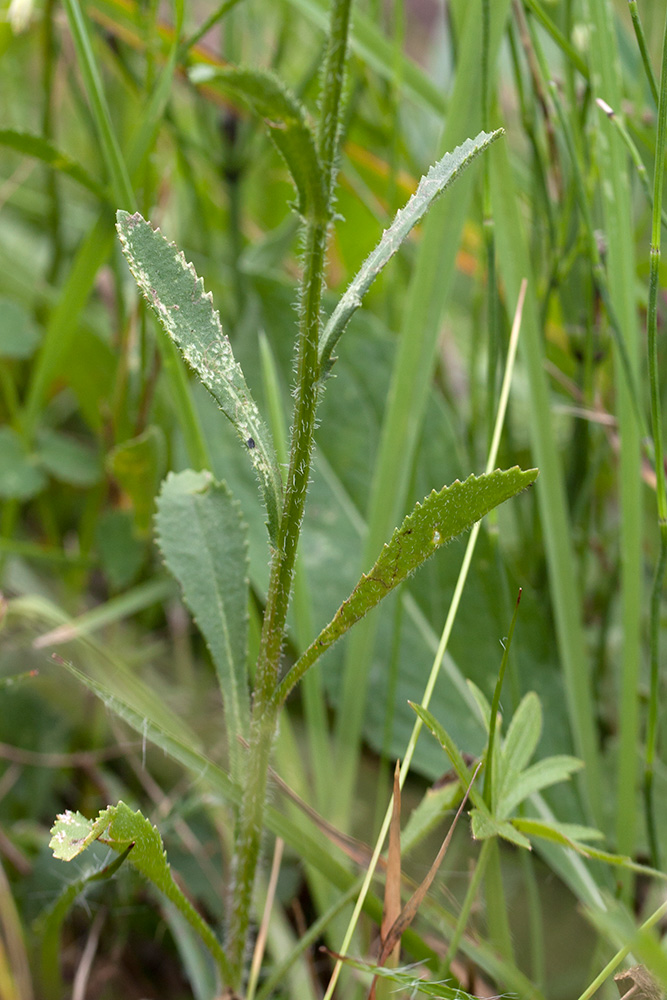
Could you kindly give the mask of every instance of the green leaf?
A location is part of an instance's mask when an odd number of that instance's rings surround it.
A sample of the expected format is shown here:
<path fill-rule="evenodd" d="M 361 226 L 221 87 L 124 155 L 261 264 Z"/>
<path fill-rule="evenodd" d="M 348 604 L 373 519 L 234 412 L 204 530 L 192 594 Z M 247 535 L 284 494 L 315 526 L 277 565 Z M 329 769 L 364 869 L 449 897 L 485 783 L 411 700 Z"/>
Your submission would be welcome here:
<path fill-rule="evenodd" d="M 217 483 L 209 472 L 196 473 L 189 470 L 178 474 L 170 474 L 163 484 L 157 503 L 156 527 L 158 544 L 168 568 L 181 585 L 184 597 L 207 643 L 215 665 L 224 703 L 232 771 L 236 778 L 240 777 L 240 748 L 236 737 L 248 735 L 249 705 L 247 670 L 248 612 L 248 530 L 239 506 L 224 483 Z"/>
<path fill-rule="evenodd" d="M 0 357 L 23 360 L 31 357 L 40 342 L 41 334 L 28 312 L 18 303 L 10 299 L 0 298 Z"/>
<path fill-rule="evenodd" d="M 497 819 L 486 812 L 476 808 L 471 811 L 471 828 L 473 837 L 478 840 L 484 840 L 495 836 L 499 836 L 519 846 L 531 850 L 531 844 L 527 837 L 515 829 L 511 823 Z"/>
<path fill-rule="evenodd" d="M 80 487 L 90 487 L 100 480 L 101 473 L 101 463 L 96 453 L 89 447 L 77 441 L 71 437 L 48 428 L 42 428 L 37 435 L 37 457 L 41 466 L 55 478 L 63 482 Z"/>
<path fill-rule="evenodd" d="M 449 758 L 458 778 L 464 788 L 470 788 L 469 795 L 470 799 L 476 807 L 485 813 L 489 813 L 482 797 L 475 784 L 471 786 L 471 774 L 455 742 L 439 721 L 435 718 L 429 710 L 410 701 L 411 707 L 426 726 L 440 743 Z"/>
<path fill-rule="evenodd" d="M 346 955 L 342 957 L 345 965 L 360 971 L 372 974 L 397 985 L 397 989 L 392 991 L 387 995 L 406 995 L 412 998 L 419 995 L 431 997 L 435 1000 L 475 1000 L 472 996 L 459 988 L 455 988 L 442 981 L 429 981 L 422 978 L 412 966 L 393 968 L 372 964 Z"/>
<path fill-rule="evenodd" d="M 503 773 L 503 781 L 498 798 L 498 814 L 504 818 L 509 817 L 519 803 L 535 792 L 552 785 L 569 779 L 570 775 L 583 767 L 583 762 L 576 758 L 564 755 L 558 755 L 543 759 L 519 773 L 509 770 Z"/>
<path fill-rule="evenodd" d="M 327 194 L 324 183 L 324 176 L 317 152 L 313 131 L 307 120 L 305 110 L 298 100 L 275 75 L 258 69 L 225 67 L 221 68 L 208 65 L 196 65 L 190 72 L 190 80 L 197 84 L 215 80 L 225 90 L 241 96 L 263 120 L 274 143 L 288 166 L 298 194 L 297 209 L 300 215 L 323 223 L 327 222 Z"/>
<path fill-rule="evenodd" d="M 583 841 L 604 839 L 603 833 L 595 828 L 576 824 L 559 822 L 552 820 L 548 821 L 525 817 L 516 817 L 511 821 L 515 828 L 528 835 L 550 840 L 563 846 L 572 846 L 573 841 Z"/>
<path fill-rule="evenodd" d="M 602 836 L 596 829 L 581 826 L 575 824 L 559 823 L 552 821 L 548 822 L 531 818 L 515 817 L 511 822 L 515 828 L 529 835 L 544 839 L 572 849 L 582 856 L 658 878 L 667 881 L 667 873 L 635 862 L 630 857 L 607 852 L 582 841 Z"/>
<path fill-rule="evenodd" d="M 38 466 L 36 457 L 28 453 L 19 434 L 8 426 L 0 427 L 0 497 L 5 499 L 28 500 L 35 496 L 45 488 L 47 481 L 45 474 Z"/>
<path fill-rule="evenodd" d="M 507 735 L 503 743 L 503 771 L 513 771 L 518 773 L 528 764 L 534 753 L 540 738 L 542 727 L 542 711 L 540 701 L 535 692 L 529 692 L 524 697 L 515 712 L 508 728 Z"/>
<path fill-rule="evenodd" d="M 148 879 L 173 903 L 198 933 L 209 948 L 225 977 L 229 977 L 229 968 L 225 954 L 210 927 L 205 923 L 174 881 L 159 832 L 139 811 L 134 812 L 122 801 L 115 806 L 111 806 L 100 812 L 95 822 L 87 820 L 79 813 L 66 812 L 58 817 L 51 831 L 52 835 L 50 845 L 56 858 L 68 861 L 73 859 L 94 840 L 98 839 L 120 854 L 129 850 L 128 862 Z"/>
<path fill-rule="evenodd" d="M 49 142 L 40 136 L 12 129 L 0 129 L 0 145 L 31 157 L 38 159 L 53 169 L 70 177 L 86 188 L 102 200 L 106 200 L 108 196 L 103 187 L 77 162 L 59 150 Z"/>
<path fill-rule="evenodd" d="M 51 830 L 51 840 L 49 845 L 55 857 L 61 860 L 70 861 L 79 854 L 91 843 L 96 839 L 93 821 L 87 819 L 81 813 L 68 810 L 58 816 Z"/>
<path fill-rule="evenodd" d="M 332 619 L 285 677 L 276 695 L 277 700 L 284 699 L 294 685 L 318 657 L 412 573 L 440 547 L 470 527 L 492 509 L 530 485 L 538 475 L 537 470 L 523 471 L 515 467 L 505 471 L 498 470 L 480 477 L 472 475 L 462 483 L 458 481 L 438 492 L 434 491 L 408 515 L 386 544 L 372 569 L 364 575 Z"/>
<path fill-rule="evenodd" d="M 426 213 L 435 199 L 446 190 L 468 164 L 505 131 L 500 129 L 492 133 L 481 132 L 473 139 L 468 139 L 452 152 L 446 154 L 421 178 L 417 190 L 402 209 L 398 211 L 390 227 L 385 230 L 379 243 L 369 256 L 339 301 L 323 332 L 319 350 L 320 373 L 326 374 L 333 364 L 332 351 L 354 312 L 360 307 L 364 296 L 377 276 L 397 251 L 412 229 Z"/>
<path fill-rule="evenodd" d="M 48 1000 L 55 1000 L 66 994 L 66 989 L 61 977 L 60 958 L 62 950 L 61 929 L 64 921 L 75 900 L 93 884 L 113 877 L 125 860 L 129 852 L 125 852 L 100 869 L 80 877 L 66 885 L 56 902 L 38 916 L 34 929 L 40 941 L 39 959 L 41 983 L 44 997 Z M 90 822 L 78 813 L 74 814 L 86 823 Z"/>
<path fill-rule="evenodd" d="M 401 833 L 401 850 L 403 857 L 437 827 L 441 826 L 453 809 L 459 805 L 463 794 L 461 783 L 457 781 L 451 781 L 439 787 L 427 789 L 422 799 L 412 810 L 405 826 Z"/>
<path fill-rule="evenodd" d="M 130 511 L 122 510 L 108 510 L 101 515 L 96 524 L 95 539 L 101 567 L 112 590 L 120 590 L 131 584 L 138 574 L 146 557 L 146 542 L 136 537 L 133 528 L 133 519 Z"/>
<path fill-rule="evenodd" d="M 117 445 L 107 456 L 107 465 L 109 470 L 133 502 L 135 530 L 142 537 L 146 537 L 150 532 L 155 500 L 164 464 L 164 442 L 161 430 L 156 425 L 147 429 L 141 435 Z"/>
<path fill-rule="evenodd" d="M 277 541 L 282 495 L 282 482 L 271 439 L 245 381 L 242 370 L 234 358 L 229 340 L 223 332 L 219 316 L 192 265 L 187 263 L 182 253 L 139 215 L 118 211 L 117 227 L 124 253 L 139 287 L 171 338 L 234 426 L 253 465 L 259 480 L 267 512 L 269 533 L 273 544 Z"/>

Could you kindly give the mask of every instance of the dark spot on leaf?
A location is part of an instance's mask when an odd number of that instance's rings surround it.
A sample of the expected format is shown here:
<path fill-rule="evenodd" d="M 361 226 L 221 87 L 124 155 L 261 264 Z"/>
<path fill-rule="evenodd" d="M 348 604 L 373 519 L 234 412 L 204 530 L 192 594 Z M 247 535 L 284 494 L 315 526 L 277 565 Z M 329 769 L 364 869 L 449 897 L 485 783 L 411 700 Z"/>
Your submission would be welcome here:
<path fill-rule="evenodd" d="M 253 449 L 255 446 L 255 442 L 253 438 L 249 437 L 246 442 L 247 446 L 249 449 Z"/>

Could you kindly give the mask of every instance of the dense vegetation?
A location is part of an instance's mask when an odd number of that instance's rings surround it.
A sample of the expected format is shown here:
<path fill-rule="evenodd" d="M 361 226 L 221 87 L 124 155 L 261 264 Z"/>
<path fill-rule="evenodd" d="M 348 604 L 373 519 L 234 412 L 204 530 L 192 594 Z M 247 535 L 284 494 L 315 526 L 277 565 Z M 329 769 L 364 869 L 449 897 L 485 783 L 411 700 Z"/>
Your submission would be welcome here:
<path fill-rule="evenodd" d="M 602 0 L 451 0 L 442 8 L 396 0 L 227 0 L 219 6 L 128 0 L 13 0 L 0 24 L 0 589 L 0 998 L 305 997 L 518 995 L 537 999 L 618 995 L 612 976 L 632 964 L 667 989 L 667 958 L 660 942 L 667 849 L 663 611 L 667 518 L 661 419 L 662 201 L 667 114 L 664 3 Z"/>

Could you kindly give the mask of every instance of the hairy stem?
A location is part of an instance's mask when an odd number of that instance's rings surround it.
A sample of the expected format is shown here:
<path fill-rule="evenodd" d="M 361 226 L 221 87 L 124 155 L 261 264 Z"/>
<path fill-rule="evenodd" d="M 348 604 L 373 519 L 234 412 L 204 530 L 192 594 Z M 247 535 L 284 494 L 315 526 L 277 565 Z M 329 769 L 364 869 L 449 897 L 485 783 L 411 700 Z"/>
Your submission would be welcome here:
<path fill-rule="evenodd" d="M 329 223 L 331 216 L 351 0 L 333 0 L 327 60 L 325 64 L 318 136 L 318 149 L 325 178 L 328 206 L 326 217 L 307 220 L 304 244 L 304 265 L 300 291 L 300 314 L 297 353 L 297 382 L 289 469 L 277 545 L 272 558 L 269 587 L 256 674 L 245 787 L 239 818 L 233 870 L 233 896 L 228 929 L 227 944 L 234 980 L 231 984 L 237 990 L 241 985 L 244 955 L 250 920 L 252 893 L 260 850 L 269 761 L 278 712 L 273 696 L 278 682 L 281 651 L 310 472 L 318 395 L 318 345 L 321 323 L 321 303 Z"/>

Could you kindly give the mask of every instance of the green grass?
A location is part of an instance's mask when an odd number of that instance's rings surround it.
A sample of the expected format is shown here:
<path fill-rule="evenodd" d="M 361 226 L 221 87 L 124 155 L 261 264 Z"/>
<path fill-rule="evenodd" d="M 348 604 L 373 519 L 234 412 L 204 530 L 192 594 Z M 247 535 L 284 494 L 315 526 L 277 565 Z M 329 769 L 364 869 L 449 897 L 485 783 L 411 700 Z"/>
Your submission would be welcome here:
<path fill-rule="evenodd" d="M 662 425 L 662 170 L 667 114 L 663 6 L 657 3 L 452 0 L 436 31 L 402 3 L 249 0 L 211 8 L 207 34 L 194 6 L 70 1 L 33 10 L 25 32 L 0 22 L 0 615 L 0 995 L 15 998 L 68 996 L 89 942 L 88 996 L 215 997 L 222 979 L 244 995 L 255 927 L 261 919 L 276 837 L 286 844 L 254 997 L 316 997 L 332 991 L 333 951 L 372 965 L 381 917 L 384 868 L 364 880 L 370 858 L 382 852 L 394 759 L 403 760 L 404 903 L 430 868 L 461 790 L 426 791 L 444 774 L 463 785 L 488 751 L 484 704 L 498 698 L 502 720 L 491 726 L 490 778 L 482 777 L 433 886 L 403 937 L 401 968 L 379 988 L 409 996 L 418 972 L 475 994 L 483 987 L 539 998 L 614 996 L 613 972 L 639 961 L 664 980 L 664 963 L 653 929 L 662 886 L 655 872 L 645 900 L 637 866 L 661 869 L 667 849 L 663 642 L 665 536 Z M 535 487 L 484 517 L 469 566 L 461 539 L 442 548 L 365 618 L 388 562 L 354 588 L 418 500 L 484 469 L 508 356 L 510 327 L 523 278 L 528 283 L 497 466 L 540 469 Z M 114 230 L 116 209 L 140 213 L 180 248 L 213 297 L 241 376 L 204 349 L 204 365 L 183 363 L 198 316 L 169 338 L 137 291 Z M 99 842 L 69 867 L 51 856 L 48 833 L 57 813 L 76 809 L 89 819 L 120 801 L 144 813 L 205 924 L 188 915 L 165 877 L 126 859 L 114 869 Z M 506 131 L 435 201 L 386 267 L 391 230 L 377 281 L 359 280 L 365 299 L 341 336 L 335 305 L 432 163 L 470 137 L 500 128 Z M 499 789 L 513 716 L 533 705 L 529 759 L 505 779 L 517 795 L 531 765 L 572 754 L 585 765 L 568 781 L 541 787 L 504 816 Z M 372 975 L 344 962 L 336 996 L 367 996 Z M 179 274 L 157 257 L 147 303 L 166 302 Z M 385 559 L 402 558 L 415 522 L 407 521 Z M 523 594 L 508 654 L 502 653 L 519 587 Z M 603 840 L 579 839 L 584 825 L 600 829 Z M 171 316 L 185 315 L 186 298 L 174 297 Z"/>

